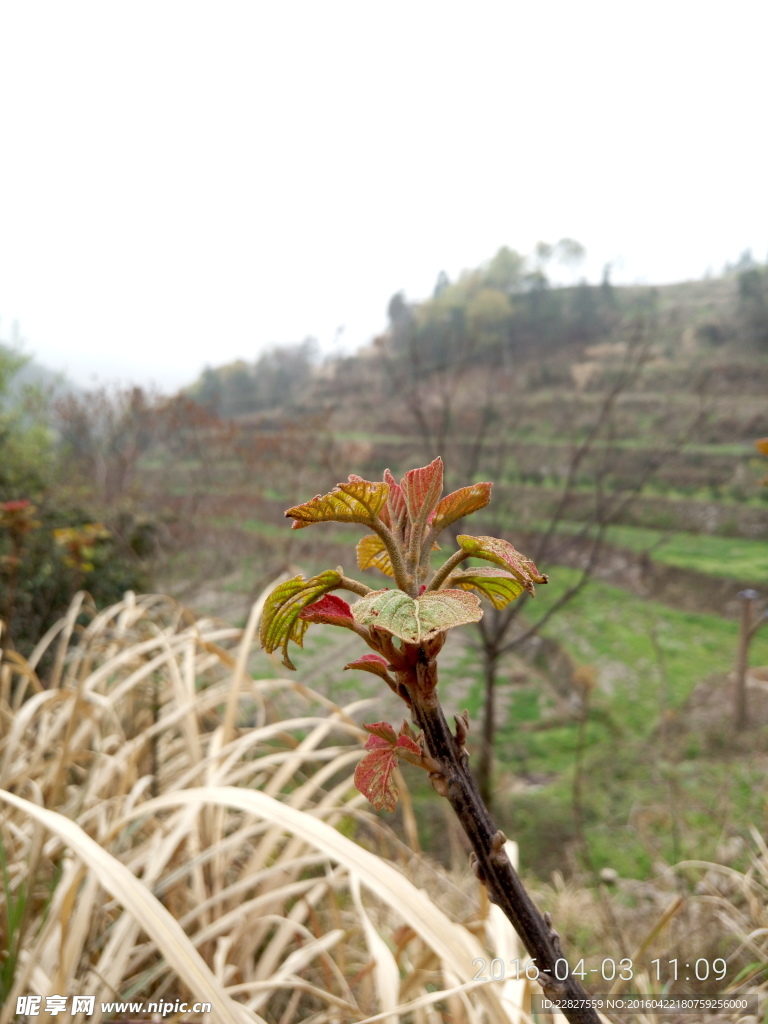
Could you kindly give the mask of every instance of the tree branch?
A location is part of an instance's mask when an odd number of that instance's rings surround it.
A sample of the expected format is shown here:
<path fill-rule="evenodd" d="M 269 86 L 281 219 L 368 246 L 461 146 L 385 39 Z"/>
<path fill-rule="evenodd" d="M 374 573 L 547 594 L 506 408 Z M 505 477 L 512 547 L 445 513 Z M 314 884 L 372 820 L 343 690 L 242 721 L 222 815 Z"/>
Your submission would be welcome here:
<path fill-rule="evenodd" d="M 499 906 L 516 931 L 540 973 L 539 981 L 547 996 L 572 1001 L 573 1005 L 562 1010 L 571 1024 L 600 1024 L 599 1015 L 589 1006 L 587 994 L 577 978 L 573 976 L 561 949 L 557 935 L 536 907 L 504 850 L 505 837 L 496 827 L 480 795 L 469 768 L 466 752 L 450 731 L 436 693 L 437 663 L 426 661 L 419 648 L 407 644 L 404 651 L 410 655 L 408 668 L 398 673 L 398 681 L 409 694 L 413 717 L 421 730 L 428 753 L 439 765 L 440 775 L 434 779 L 436 790 L 449 800 L 470 843 L 474 855 L 471 860 L 475 874 L 486 885 L 490 899 Z M 555 980 L 564 973 L 564 963 L 567 967 L 567 977 L 562 981 Z"/>

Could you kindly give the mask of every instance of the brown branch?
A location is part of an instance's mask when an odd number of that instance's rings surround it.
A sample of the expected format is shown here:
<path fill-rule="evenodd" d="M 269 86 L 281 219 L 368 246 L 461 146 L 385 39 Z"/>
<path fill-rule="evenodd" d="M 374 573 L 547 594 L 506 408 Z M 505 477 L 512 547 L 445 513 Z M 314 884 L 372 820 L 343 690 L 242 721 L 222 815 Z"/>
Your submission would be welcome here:
<path fill-rule="evenodd" d="M 439 774 L 434 780 L 436 790 L 449 800 L 472 847 L 471 861 L 475 874 L 486 885 L 490 900 L 498 905 L 513 926 L 539 971 L 539 981 L 547 997 L 571 1000 L 575 1004 L 562 1010 L 571 1024 L 599 1024 L 599 1016 L 589 1005 L 587 994 L 568 966 L 567 977 L 562 981 L 557 980 L 567 962 L 562 952 L 557 934 L 536 907 L 504 850 L 505 837 L 496 827 L 480 795 L 468 765 L 468 757 L 463 748 L 462 736 L 453 737 L 436 694 L 437 666 L 418 646 L 404 645 L 409 661 L 408 667 L 398 673 L 398 681 L 409 694 L 413 717 L 421 729 L 428 753 L 439 766 Z"/>

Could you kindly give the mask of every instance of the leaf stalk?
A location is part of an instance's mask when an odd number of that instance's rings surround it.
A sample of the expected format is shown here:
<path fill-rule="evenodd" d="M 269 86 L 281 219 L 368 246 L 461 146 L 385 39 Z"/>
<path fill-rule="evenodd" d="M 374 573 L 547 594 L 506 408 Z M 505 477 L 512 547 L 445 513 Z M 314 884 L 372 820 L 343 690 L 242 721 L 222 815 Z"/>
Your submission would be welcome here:
<path fill-rule="evenodd" d="M 434 591 L 440 589 L 442 585 L 450 575 L 453 570 L 463 561 L 469 556 L 466 552 L 460 549 L 451 556 L 435 574 L 427 587 L 427 591 Z"/>

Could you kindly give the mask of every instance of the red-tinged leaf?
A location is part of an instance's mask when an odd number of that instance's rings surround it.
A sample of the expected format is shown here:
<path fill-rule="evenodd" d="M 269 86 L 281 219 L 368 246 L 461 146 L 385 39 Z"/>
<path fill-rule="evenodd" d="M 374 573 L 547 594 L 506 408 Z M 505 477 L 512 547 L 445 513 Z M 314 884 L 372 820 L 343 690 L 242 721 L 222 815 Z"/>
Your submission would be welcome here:
<path fill-rule="evenodd" d="M 401 733 L 397 738 L 396 751 L 406 751 L 416 756 L 420 759 L 422 756 L 422 751 L 417 742 L 409 736 Z"/>
<path fill-rule="evenodd" d="M 474 595 L 461 590 L 446 590 L 427 592 L 414 599 L 400 590 L 384 590 L 371 593 L 352 605 L 352 614 L 360 624 L 379 628 L 409 643 L 420 644 L 439 633 L 454 627 L 479 620 L 482 616 L 478 598 Z"/>
<path fill-rule="evenodd" d="M 768 438 L 763 438 L 755 441 L 755 446 L 763 455 L 768 455 Z"/>
<path fill-rule="evenodd" d="M 377 569 L 387 576 L 392 577 L 394 573 L 390 557 L 383 540 L 376 534 L 364 536 L 358 543 L 356 549 L 358 567 L 362 570 L 373 568 Z"/>
<path fill-rule="evenodd" d="M 399 793 L 392 779 L 392 774 L 398 761 L 392 747 L 386 744 L 382 748 L 371 749 L 357 765 L 354 775 L 354 783 L 359 792 L 363 794 L 377 811 L 385 810 L 391 812 L 396 809 Z"/>
<path fill-rule="evenodd" d="M 492 483 L 485 482 L 462 488 L 447 495 L 440 501 L 436 509 L 432 523 L 434 530 L 441 530 L 459 519 L 476 511 L 488 505 L 490 501 Z"/>
<path fill-rule="evenodd" d="M 443 487 L 443 465 L 442 460 L 439 456 L 426 467 L 409 471 L 402 479 L 401 484 L 411 521 L 415 522 L 421 513 L 424 517 L 425 521 L 435 509 L 440 499 Z"/>
<path fill-rule="evenodd" d="M 366 744 L 366 749 L 382 748 L 384 745 L 418 755 L 420 759 L 423 752 L 416 741 L 416 737 L 410 725 L 404 719 L 398 734 L 395 734 L 393 726 L 386 722 L 381 722 L 369 724 L 363 723 L 363 728 L 371 734 Z"/>
<path fill-rule="evenodd" d="M 303 647 L 303 637 L 308 627 L 309 623 L 299 617 L 303 609 L 340 585 L 342 577 L 337 571 L 329 570 L 307 580 L 300 575 L 278 585 L 267 598 L 262 615 L 260 627 L 260 643 L 269 654 L 281 646 L 283 651 L 283 662 L 289 670 L 295 668 L 288 655 L 287 646 L 291 640 Z"/>
<path fill-rule="evenodd" d="M 413 741 L 416 742 L 417 735 L 410 724 L 404 718 L 399 732 L 399 736 L 406 736 Z M 421 752 L 420 747 L 418 752 Z"/>
<path fill-rule="evenodd" d="M 367 654 L 344 666 L 344 670 L 351 669 L 355 669 L 365 671 L 383 678 L 387 678 L 388 674 L 388 662 L 382 656 L 375 654 Z"/>
<path fill-rule="evenodd" d="M 397 736 L 390 723 L 381 722 L 362 726 L 371 734 L 366 744 L 367 753 L 358 764 L 354 777 L 355 786 L 371 803 L 376 810 L 394 811 L 399 795 L 398 791 L 391 777 L 399 757 L 418 763 L 422 756 L 421 749 L 414 739 L 410 729 L 405 722 Z"/>
<path fill-rule="evenodd" d="M 389 469 L 384 471 L 384 480 L 390 488 L 386 507 L 382 510 L 381 517 L 390 528 L 399 526 L 405 519 L 407 515 L 407 508 L 404 494 L 401 486 L 396 481 Z"/>
<path fill-rule="evenodd" d="M 525 589 L 522 583 L 509 573 L 499 569 L 485 568 L 475 568 L 452 573 L 449 581 L 451 586 L 456 586 L 467 590 L 476 589 L 484 596 L 490 600 L 497 609 L 503 609 Z"/>
<path fill-rule="evenodd" d="M 548 577 L 539 573 L 533 562 L 527 559 L 508 542 L 500 539 L 486 536 L 478 537 L 459 535 L 456 541 L 468 555 L 490 561 L 509 571 L 530 593 L 534 594 L 534 583 L 548 583 Z"/>
<path fill-rule="evenodd" d="M 338 486 L 324 496 L 318 495 L 310 501 L 294 507 L 285 512 L 285 516 L 294 519 L 292 529 L 300 529 L 318 522 L 330 521 L 347 523 L 352 522 L 371 525 L 376 518 L 387 500 L 388 488 L 386 483 L 361 480 L 351 480 Z"/>
<path fill-rule="evenodd" d="M 384 721 L 375 723 L 362 723 L 363 728 L 371 734 L 366 744 L 366 749 L 369 749 L 380 746 L 382 742 L 386 743 L 389 747 L 394 747 L 397 742 L 397 735 L 392 725 Z"/>
<path fill-rule="evenodd" d="M 310 623 L 322 623 L 343 626 L 350 628 L 354 623 L 350 605 L 342 599 L 332 594 L 326 594 L 323 598 L 304 608 L 300 613 L 300 619 Z"/>

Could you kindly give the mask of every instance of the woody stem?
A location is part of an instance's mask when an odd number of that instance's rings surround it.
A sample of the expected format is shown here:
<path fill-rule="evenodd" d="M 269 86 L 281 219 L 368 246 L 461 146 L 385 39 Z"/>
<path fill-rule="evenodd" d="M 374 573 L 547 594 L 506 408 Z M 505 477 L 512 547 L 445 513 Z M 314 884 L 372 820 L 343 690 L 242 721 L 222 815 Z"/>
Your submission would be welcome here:
<path fill-rule="evenodd" d="M 546 995 L 566 1000 L 563 1012 L 571 1024 L 600 1024 L 600 1020 L 578 978 L 573 976 L 560 948 L 558 939 L 533 902 L 498 839 L 498 831 L 481 797 L 468 766 L 468 756 L 459 746 L 447 723 L 436 693 L 437 669 L 435 661 L 427 661 L 423 650 L 408 645 L 411 663 L 406 670 L 396 673 L 409 695 L 414 719 L 422 731 L 428 752 L 439 766 L 445 785 L 445 794 L 456 814 L 477 858 L 476 873 L 485 881 L 490 899 L 500 907 L 513 926 L 539 971 L 539 981 Z"/>

